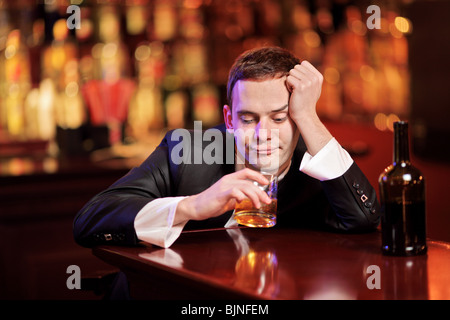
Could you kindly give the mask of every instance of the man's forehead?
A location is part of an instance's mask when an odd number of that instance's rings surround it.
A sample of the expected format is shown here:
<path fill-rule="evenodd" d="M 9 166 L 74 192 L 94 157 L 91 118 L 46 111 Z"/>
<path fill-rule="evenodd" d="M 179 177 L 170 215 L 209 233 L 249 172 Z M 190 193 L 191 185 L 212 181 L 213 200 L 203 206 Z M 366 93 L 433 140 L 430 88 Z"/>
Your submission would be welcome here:
<path fill-rule="evenodd" d="M 278 83 L 281 85 L 286 85 L 286 82 L 287 76 L 283 76 L 279 77 L 270 77 L 258 79 L 241 79 L 237 80 L 234 86 L 235 89 L 237 86 L 250 85 L 262 85 L 267 84 L 267 85 L 271 84 Z"/>
<path fill-rule="evenodd" d="M 252 106 L 238 105 L 236 108 L 236 113 L 239 114 L 255 114 L 263 112 L 266 113 L 276 113 L 286 111 L 287 113 L 288 109 L 288 104 L 282 104 L 284 105 L 273 106 L 269 106 L 261 110 L 262 108 L 256 106 Z"/>
<path fill-rule="evenodd" d="M 240 111 L 241 109 L 251 111 L 263 109 L 266 111 L 279 109 L 280 108 L 285 107 L 288 102 L 289 96 L 289 92 L 285 82 L 285 77 L 283 78 L 273 78 L 265 80 L 239 80 L 236 84 L 233 91 L 233 110 Z"/>

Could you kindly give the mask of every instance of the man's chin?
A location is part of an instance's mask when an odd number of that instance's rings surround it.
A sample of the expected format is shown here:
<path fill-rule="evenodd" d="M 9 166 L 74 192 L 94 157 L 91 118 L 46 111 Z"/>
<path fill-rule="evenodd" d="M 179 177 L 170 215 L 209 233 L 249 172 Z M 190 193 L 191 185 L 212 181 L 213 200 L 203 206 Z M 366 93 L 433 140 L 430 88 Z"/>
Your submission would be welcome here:
<path fill-rule="evenodd" d="M 250 163 L 254 168 L 260 170 L 258 171 L 263 171 L 271 173 L 276 173 L 278 170 L 280 166 L 279 158 L 278 157 L 274 158 L 275 157 L 261 156 L 263 157 L 258 157 L 258 159 L 252 163 L 251 161 Z"/>

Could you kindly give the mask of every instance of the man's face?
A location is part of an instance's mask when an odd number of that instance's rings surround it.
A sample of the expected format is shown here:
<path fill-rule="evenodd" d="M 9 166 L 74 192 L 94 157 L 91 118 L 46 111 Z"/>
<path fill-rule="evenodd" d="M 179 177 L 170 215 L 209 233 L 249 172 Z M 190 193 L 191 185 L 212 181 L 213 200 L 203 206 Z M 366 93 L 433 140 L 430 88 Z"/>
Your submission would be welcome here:
<path fill-rule="evenodd" d="M 228 106 L 224 106 L 224 117 L 227 128 L 234 130 L 238 158 L 246 160 L 246 164 L 260 170 L 282 173 L 289 164 L 299 136 L 299 132 L 295 124 L 289 116 L 288 104 L 289 100 L 289 92 L 285 83 L 286 77 L 261 81 L 239 80 L 233 89 L 232 100 L 232 111 Z"/>

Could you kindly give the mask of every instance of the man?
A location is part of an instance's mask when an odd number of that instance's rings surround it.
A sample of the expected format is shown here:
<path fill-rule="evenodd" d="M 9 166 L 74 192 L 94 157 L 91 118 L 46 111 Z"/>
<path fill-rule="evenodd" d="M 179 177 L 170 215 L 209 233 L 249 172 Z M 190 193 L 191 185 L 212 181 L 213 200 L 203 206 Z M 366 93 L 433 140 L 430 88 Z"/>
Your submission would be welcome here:
<path fill-rule="evenodd" d="M 172 245 L 184 229 L 233 226 L 232 211 L 236 203 L 248 197 L 258 207 L 261 203 L 270 201 L 265 193 L 253 185 L 252 180 L 265 184 L 266 180 L 259 170 L 270 170 L 276 172 L 279 178 L 277 227 L 292 226 L 330 229 L 338 231 L 361 232 L 374 230 L 379 222 L 379 210 L 375 191 L 350 156 L 338 143 L 322 123 L 316 113 L 316 104 L 320 96 L 323 77 L 308 61 L 301 62 L 289 52 L 280 48 L 271 47 L 252 50 L 244 53 L 235 61 L 229 75 L 227 96 L 229 104 L 223 107 L 225 126 L 217 128 L 224 139 L 216 138 L 212 155 L 222 161 L 195 161 L 196 153 L 202 155 L 210 143 L 204 139 L 195 139 L 197 133 L 193 132 L 181 142 L 177 130 L 169 132 L 152 154 L 138 167 L 133 169 L 110 187 L 90 200 L 74 219 L 74 235 L 77 242 L 84 246 L 93 246 L 106 243 L 131 245 L 144 241 L 166 248 Z M 228 147 L 229 137 L 234 137 L 231 161 Z M 182 153 L 182 162 L 177 158 Z"/>

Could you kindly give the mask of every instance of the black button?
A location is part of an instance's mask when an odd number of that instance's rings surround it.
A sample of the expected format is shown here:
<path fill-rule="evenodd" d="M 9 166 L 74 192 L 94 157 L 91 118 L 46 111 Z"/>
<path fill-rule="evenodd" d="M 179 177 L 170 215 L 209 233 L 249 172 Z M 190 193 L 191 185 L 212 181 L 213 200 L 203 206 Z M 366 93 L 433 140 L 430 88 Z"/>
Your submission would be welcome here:
<path fill-rule="evenodd" d="M 364 194 L 364 191 L 361 189 L 359 189 L 355 192 L 358 192 L 356 193 L 360 195 Z"/>
<path fill-rule="evenodd" d="M 352 186 L 356 189 L 358 189 L 360 186 L 358 183 L 354 182 Z"/>
<path fill-rule="evenodd" d="M 370 202 L 365 202 L 364 205 L 365 207 L 370 208 L 372 205 L 372 203 Z"/>

